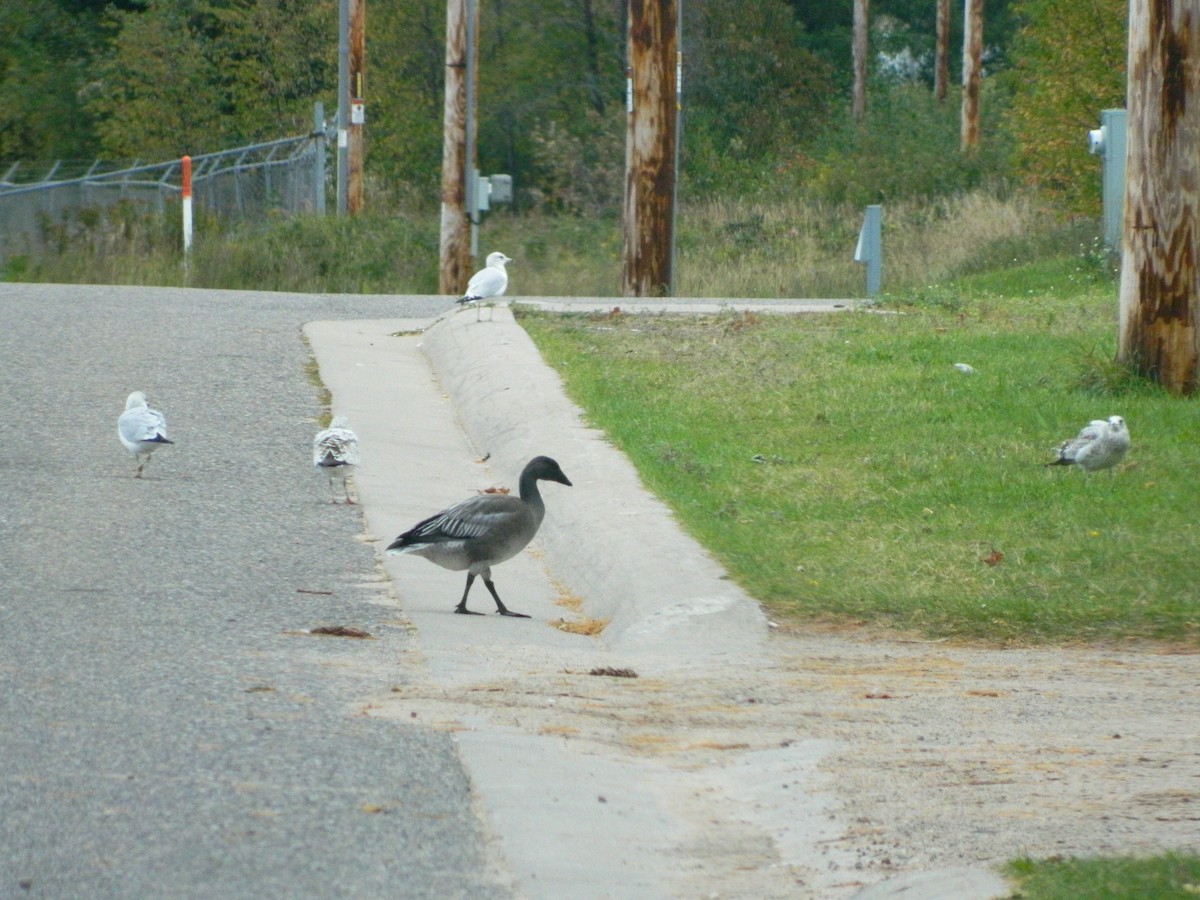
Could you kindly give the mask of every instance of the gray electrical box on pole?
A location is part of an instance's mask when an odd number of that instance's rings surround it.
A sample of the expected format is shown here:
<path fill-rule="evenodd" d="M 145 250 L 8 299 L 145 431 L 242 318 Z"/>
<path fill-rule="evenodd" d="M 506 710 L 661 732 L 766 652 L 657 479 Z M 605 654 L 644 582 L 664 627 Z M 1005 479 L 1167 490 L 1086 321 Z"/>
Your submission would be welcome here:
<path fill-rule="evenodd" d="M 488 179 L 490 186 L 490 199 L 492 203 L 511 203 L 513 199 L 513 185 L 512 176 L 505 174 L 493 174 Z"/>
<path fill-rule="evenodd" d="M 490 210 L 492 204 L 511 203 L 513 198 L 512 189 L 512 176 L 504 174 L 499 174 L 488 176 L 481 176 L 477 169 L 473 169 L 474 180 L 473 182 L 474 190 L 471 194 L 468 209 L 473 223 L 478 224 L 479 220 L 478 213 Z"/>
<path fill-rule="evenodd" d="M 1089 152 L 1101 158 L 1102 174 L 1102 201 L 1105 245 L 1112 253 L 1120 252 L 1122 241 L 1122 228 L 1125 192 L 1126 148 L 1126 111 L 1122 109 L 1109 109 L 1101 111 L 1101 127 L 1088 132 Z"/>
<path fill-rule="evenodd" d="M 512 203 L 512 177 L 503 173 L 490 176 L 481 176 L 478 170 L 472 167 L 472 177 L 468 180 L 467 209 L 471 232 L 471 257 L 478 256 L 478 228 L 481 218 L 480 213 L 490 211 L 492 203 Z"/>

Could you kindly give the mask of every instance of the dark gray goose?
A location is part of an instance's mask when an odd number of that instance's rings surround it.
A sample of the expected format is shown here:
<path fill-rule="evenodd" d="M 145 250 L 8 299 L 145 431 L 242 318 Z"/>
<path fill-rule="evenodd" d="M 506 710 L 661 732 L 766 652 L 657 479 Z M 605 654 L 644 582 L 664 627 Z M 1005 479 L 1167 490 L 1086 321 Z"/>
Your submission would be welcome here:
<path fill-rule="evenodd" d="M 481 576 L 501 615 L 525 618 L 529 616 L 509 610 L 498 595 L 491 577 L 491 567 L 512 558 L 528 545 L 536 534 L 544 518 L 545 506 L 538 487 L 538 480 L 548 480 L 571 486 L 571 482 L 554 459 L 538 455 L 524 467 L 519 480 L 519 497 L 501 493 L 484 493 L 456 504 L 420 522 L 394 540 L 386 549 L 389 554 L 412 554 L 421 556 L 451 571 L 467 571 L 466 587 L 454 613 L 480 615 L 467 608 L 467 598 L 476 576 Z"/>

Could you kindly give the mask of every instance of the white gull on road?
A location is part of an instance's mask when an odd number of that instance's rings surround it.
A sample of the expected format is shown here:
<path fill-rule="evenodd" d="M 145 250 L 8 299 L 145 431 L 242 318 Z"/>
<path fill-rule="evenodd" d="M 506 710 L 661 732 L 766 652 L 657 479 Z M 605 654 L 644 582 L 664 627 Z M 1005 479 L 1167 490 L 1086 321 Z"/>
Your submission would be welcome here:
<path fill-rule="evenodd" d="M 513 260 L 500 252 L 493 252 L 487 257 L 486 266 L 474 274 L 469 281 L 465 295 L 458 299 L 458 303 L 471 303 L 476 306 L 478 318 L 478 305 L 480 301 L 502 296 L 507 289 L 508 279 L 505 265 Z"/>
<path fill-rule="evenodd" d="M 1087 473 L 1104 469 L 1111 469 L 1123 459 L 1131 444 L 1130 436 L 1124 419 L 1117 414 L 1104 419 L 1093 420 L 1074 438 L 1063 442 L 1056 450 L 1058 458 L 1045 465 L 1077 465 Z"/>
<path fill-rule="evenodd" d="M 346 480 L 351 468 L 359 464 L 359 451 L 357 434 L 350 428 L 347 417 L 338 416 L 333 418 L 329 428 L 323 430 L 316 435 L 313 442 L 313 464 L 319 471 L 323 471 L 328 475 L 332 502 L 338 502 L 333 487 L 335 477 L 340 479 L 346 504 L 354 504 L 348 489 Z"/>
<path fill-rule="evenodd" d="M 144 469 L 150 459 L 151 453 L 161 445 L 174 443 L 168 439 L 165 418 L 161 412 L 149 408 L 146 396 L 142 391 L 135 391 L 128 396 L 125 409 L 118 419 L 118 436 L 121 442 L 134 456 L 137 466 L 135 477 L 141 477 Z"/>

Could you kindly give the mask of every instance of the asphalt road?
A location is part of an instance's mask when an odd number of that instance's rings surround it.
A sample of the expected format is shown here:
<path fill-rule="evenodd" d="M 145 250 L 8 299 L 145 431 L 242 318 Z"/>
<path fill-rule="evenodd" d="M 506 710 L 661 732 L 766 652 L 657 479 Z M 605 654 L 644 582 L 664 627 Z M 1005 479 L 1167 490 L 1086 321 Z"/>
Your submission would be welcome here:
<path fill-rule="evenodd" d="M 309 457 L 319 400 L 303 369 L 309 357 L 299 329 L 308 320 L 435 315 L 450 304 L 441 298 L 351 297 L 113 287 L 0 284 L 0 883 L 0 897 L 246 897 L 504 897 L 512 893 L 472 810 L 468 783 L 450 735 L 354 714 L 354 702 L 380 690 L 380 677 L 404 678 L 390 662 L 413 649 L 410 629 L 382 599 L 385 590 L 356 508 L 332 505 Z M 159 450 L 141 480 L 115 433 L 126 395 L 139 388 L 165 413 L 176 445 Z M 374 640 L 310 636 L 303 631 L 324 624 L 367 629 Z"/>

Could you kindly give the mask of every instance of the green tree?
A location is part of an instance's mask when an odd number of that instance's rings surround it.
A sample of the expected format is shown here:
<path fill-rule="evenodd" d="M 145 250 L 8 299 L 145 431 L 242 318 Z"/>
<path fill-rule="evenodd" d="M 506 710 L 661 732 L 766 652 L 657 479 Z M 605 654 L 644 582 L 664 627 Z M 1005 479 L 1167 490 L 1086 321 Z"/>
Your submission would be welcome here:
<path fill-rule="evenodd" d="M 1016 7 L 1022 23 L 1011 52 L 1013 100 L 1007 120 L 1019 146 L 1017 166 L 1028 181 L 1072 211 L 1093 214 L 1099 213 L 1100 183 L 1097 160 L 1086 152 L 1086 132 L 1097 126 L 1100 109 L 1125 106 L 1127 0 L 1020 0 Z"/>
<path fill-rule="evenodd" d="M 690 187 L 703 193 L 718 192 L 771 176 L 775 161 L 793 156 L 796 146 L 811 138 L 827 124 L 826 114 L 837 93 L 837 79 L 832 66 L 807 48 L 808 34 L 785 0 L 764 0 L 755 4 L 716 0 L 705 4 L 692 4 L 685 20 L 685 95 L 684 168 Z"/>
<path fill-rule="evenodd" d="M 446 0 L 408 0 L 404 3 L 368 5 L 367 14 L 367 170 L 381 187 L 406 188 L 410 198 L 436 204 L 439 195 L 442 159 L 446 17 Z"/>
<path fill-rule="evenodd" d="M 577 210 L 603 191 L 613 159 L 624 158 L 619 128 L 623 120 L 622 0 L 489 0 L 480 4 L 477 111 L 477 157 L 481 171 L 512 173 L 522 202 L 544 199 L 556 207 Z M 395 186 L 405 185 L 436 201 L 441 174 L 446 20 L 445 0 L 411 0 L 368 10 L 369 135 L 369 168 Z M 614 200 L 619 203 L 620 180 L 616 182 Z"/>
<path fill-rule="evenodd" d="M 905 53 L 917 66 L 920 79 L 932 87 L 936 28 L 936 0 L 870 0 L 870 16 L 872 25 L 871 54 L 877 71 L 880 53 L 892 56 Z M 806 32 L 805 46 L 830 66 L 838 89 L 848 95 L 851 81 L 851 47 L 852 5 L 848 0 L 832 3 L 827 0 L 787 0 Z M 1013 8 L 1016 0 L 984 0 L 984 34 L 987 71 L 990 75 L 1007 66 L 1007 55 L 1017 24 Z M 953 84 L 960 78 L 961 64 L 963 3 L 955 0 L 951 6 L 949 45 L 950 80 Z"/>
<path fill-rule="evenodd" d="M 307 131 L 311 125 L 311 103 L 323 93 L 332 96 L 336 82 L 336 3 L 331 0 L 149 0 L 142 10 L 114 10 L 108 19 L 112 37 L 89 108 L 95 114 L 104 151 L 118 157 L 162 158 L 213 151 L 243 143 Z"/>
<path fill-rule="evenodd" d="M 114 11 L 108 22 L 111 36 L 108 53 L 97 68 L 97 79 L 88 108 L 96 116 L 98 133 L 105 152 L 112 157 L 156 160 L 211 151 L 220 148 L 222 119 L 229 111 L 215 85 L 217 73 L 209 53 L 206 36 L 194 27 L 195 4 L 170 0 L 151 0 L 143 11 Z"/>
<path fill-rule="evenodd" d="M 90 80 L 94 49 L 99 42 L 98 15 L 84 4 L 38 0 L 5 0 L 0 5 L 0 157 L 32 159 L 91 159 L 100 151 L 91 119 L 82 102 Z"/>
<path fill-rule="evenodd" d="M 576 159 L 573 148 L 584 145 L 594 164 L 577 171 L 582 195 L 602 192 L 614 158 L 623 161 L 624 91 L 624 0 L 504 0 L 485 7 L 481 20 L 479 155 L 481 169 L 512 173 L 518 185 L 528 188 L 541 183 L 543 196 L 557 195 L 560 176 Z M 614 201 L 620 205 L 620 181 L 616 180 Z"/>
<path fill-rule="evenodd" d="M 338 10 L 337 0 L 215 0 L 201 7 L 200 27 L 208 34 L 219 85 L 245 139 L 269 139 L 308 131 L 311 126 L 313 101 L 326 94 L 336 97 Z"/>

